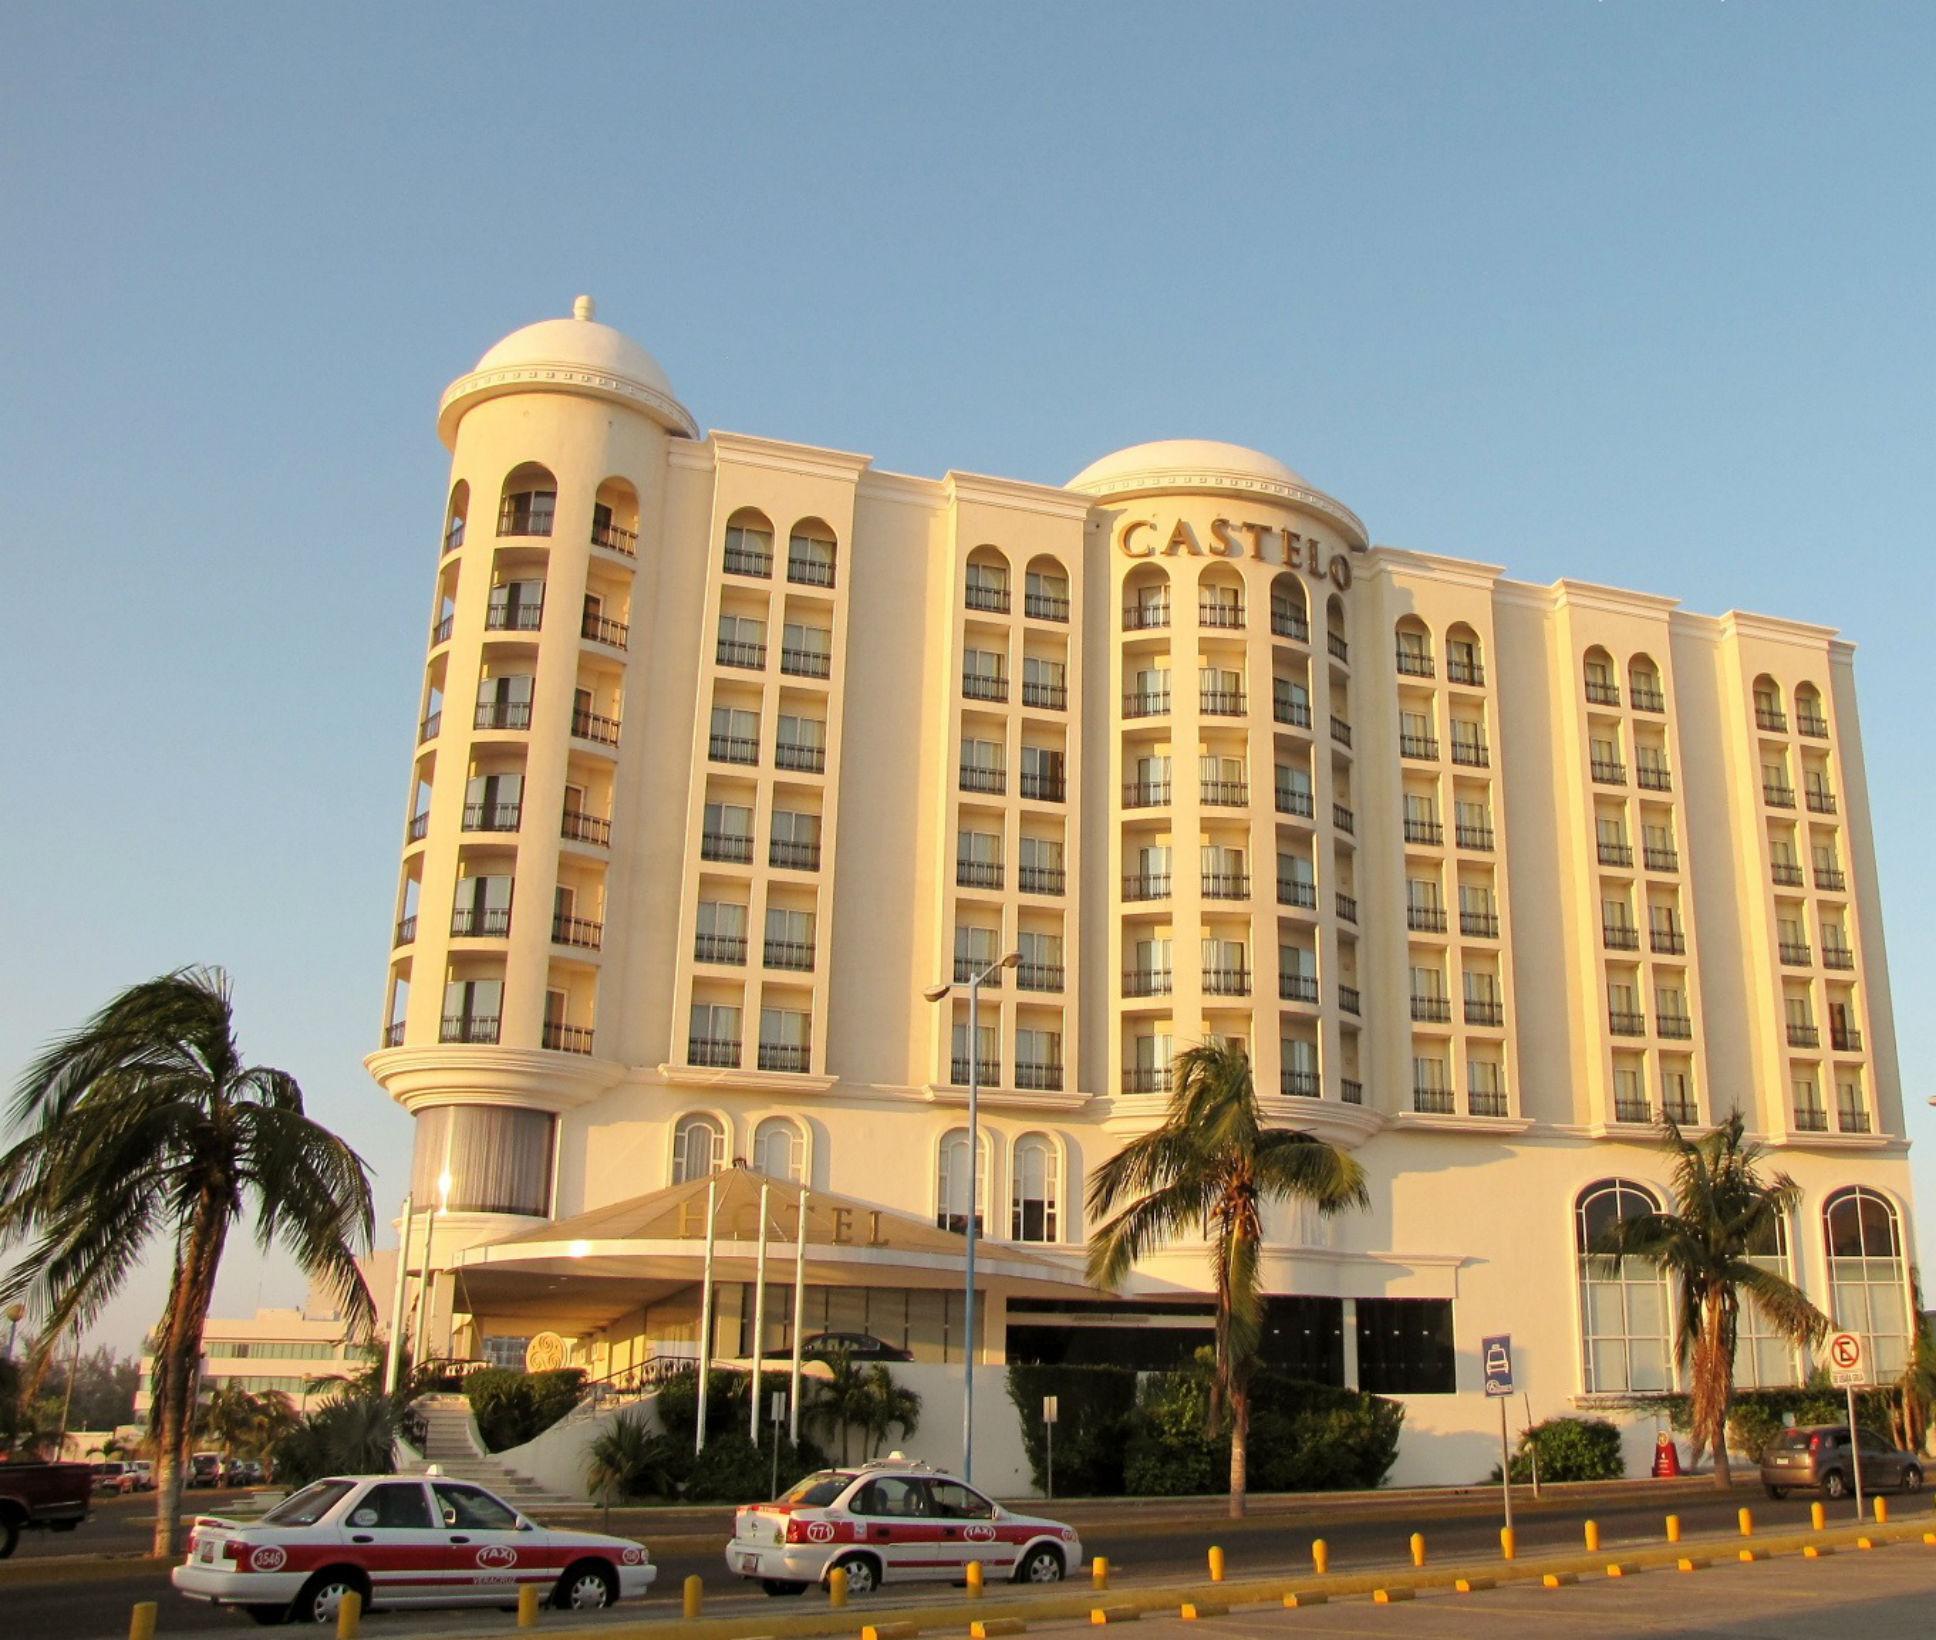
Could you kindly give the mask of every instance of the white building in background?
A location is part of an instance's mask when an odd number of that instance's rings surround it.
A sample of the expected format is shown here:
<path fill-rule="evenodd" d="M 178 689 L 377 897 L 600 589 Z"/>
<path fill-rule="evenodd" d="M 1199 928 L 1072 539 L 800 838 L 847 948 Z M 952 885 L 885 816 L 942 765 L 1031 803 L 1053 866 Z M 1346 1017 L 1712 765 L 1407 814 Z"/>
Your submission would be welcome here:
<path fill-rule="evenodd" d="M 253 1393 L 276 1391 L 286 1395 L 300 1412 L 330 1392 L 330 1383 L 354 1376 L 366 1364 L 363 1350 L 346 1339 L 347 1326 L 342 1317 L 301 1308 L 259 1308 L 251 1318 L 210 1318 L 204 1327 L 197 1394 L 204 1399 L 219 1386 L 238 1387 Z M 135 1400 L 135 1418 L 145 1424 L 150 1406 L 154 1356 L 144 1353 Z"/>

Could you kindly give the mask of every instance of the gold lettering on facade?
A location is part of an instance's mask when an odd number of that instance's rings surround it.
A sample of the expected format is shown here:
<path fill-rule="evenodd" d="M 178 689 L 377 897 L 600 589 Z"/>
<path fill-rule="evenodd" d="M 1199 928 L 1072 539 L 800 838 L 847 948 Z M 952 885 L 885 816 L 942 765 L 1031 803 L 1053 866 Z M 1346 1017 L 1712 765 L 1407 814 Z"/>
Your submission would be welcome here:
<path fill-rule="evenodd" d="M 1340 590 L 1350 586 L 1352 575 L 1346 555 L 1367 550 L 1356 543 L 1328 550 L 1320 540 L 1285 527 L 1216 515 L 1209 521 L 1210 555 L 1247 558 L 1259 563 L 1280 563 L 1291 569 L 1302 569 L 1316 580 L 1330 579 Z M 1161 548 L 1137 537 L 1145 532 L 1162 533 L 1159 518 L 1125 518 L 1116 526 L 1115 543 L 1125 557 L 1202 556 L 1207 552 L 1190 520 L 1176 515 Z"/>
<path fill-rule="evenodd" d="M 1251 559 L 1261 562 L 1266 561 L 1264 547 L 1265 540 L 1273 533 L 1269 526 L 1250 522 L 1244 522 L 1238 526 L 1250 538 L 1250 550 L 1248 555 Z"/>
<path fill-rule="evenodd" d="M 705 1216 L 698 1201 L 689 1201 L 680 1202 L 678 1220 L 678 1234 L 681 1239 L 692 1239 L 705 1235 Z"/>
<path fill-rule="evenodd" d="M 888 1243 L 882 1232 L 881 1220 L 883 1216 L 881 1210 L 870 1210 L 870 1222 L 868 1247 L 886 1247 Z"/>
<path fill-rule="evenodd" d="M 1211 521 L 1211 532 L 1213 539 L 1212 552 L 1221 556 L 1242 556 L 1242 547 L 1233 534 L 1233 526 L 1229 520 L 1219 517 Z"/>
<path fill-rule="evenodd" d="M 845 1207 L 835 1207 L 833 1211 L 833 1227 L 832 1240 L 835 1245 L 853 1245 L 852 1229 L 853 1210 Z"/>
<path fill-rule="evenodd" d="M 1143 518 L 1125 519 L 1118 528 L 1116 539 L 1118 548 L 1127 557 L 1147 557 L 1155 555 L 1155 548 L 1153 544 L 1140 547 L 1131 544 L 1131 538 L 1137 531 L 1154 528 L 1153 521 Z"/>
<path fill-rule="evenodd" d="M 1194 556 L 1203 556 L 1203 550 L 1187 520 L 1180 517 L 1175 521 L 1173 529 L 1162 550 L 1164 555 L 1171 556 L 1181 551 Z"/>

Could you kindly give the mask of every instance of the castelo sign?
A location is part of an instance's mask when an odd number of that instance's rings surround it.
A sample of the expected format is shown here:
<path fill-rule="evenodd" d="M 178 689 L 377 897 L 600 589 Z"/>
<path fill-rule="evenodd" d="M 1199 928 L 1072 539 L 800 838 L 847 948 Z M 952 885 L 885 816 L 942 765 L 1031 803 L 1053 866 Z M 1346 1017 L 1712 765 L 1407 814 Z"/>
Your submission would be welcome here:
<path fill-rule="evenodd" d="M 1366 550 L 1354 544 L 1343 551 L 1282 525 L 1218 516 L 1210 519 L 1202 535 L 1189 519 L 1179 514 L 1166 520 L 1148 516 L 1127 516 L 1116 525 L 1113 542 L 1120 553 L 1129 559 L 1177 556 L 1239 558 L 1301 570 L 1317 580 L 1328 580 L 1341 591 L 1350 587 L 1352 576 L 1350 554 Z"/>

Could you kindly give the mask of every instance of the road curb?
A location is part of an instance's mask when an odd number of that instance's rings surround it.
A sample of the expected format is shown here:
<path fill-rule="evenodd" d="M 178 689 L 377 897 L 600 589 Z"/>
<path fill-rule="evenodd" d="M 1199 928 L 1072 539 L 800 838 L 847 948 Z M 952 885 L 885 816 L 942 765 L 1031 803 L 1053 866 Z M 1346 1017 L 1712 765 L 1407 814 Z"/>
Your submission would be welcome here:
<path fill-rule="evenodd" d="M 130 1554 L 119 1555 L 96 1554 L 41 1558 L 0 1563 L 0 1588 L 47 1586 L 93 1581 L 105 1574 L 124 1572 L 131 1574 L 168 1568 L 178 1563 L 181 1557 L 159 1557 Z"/>

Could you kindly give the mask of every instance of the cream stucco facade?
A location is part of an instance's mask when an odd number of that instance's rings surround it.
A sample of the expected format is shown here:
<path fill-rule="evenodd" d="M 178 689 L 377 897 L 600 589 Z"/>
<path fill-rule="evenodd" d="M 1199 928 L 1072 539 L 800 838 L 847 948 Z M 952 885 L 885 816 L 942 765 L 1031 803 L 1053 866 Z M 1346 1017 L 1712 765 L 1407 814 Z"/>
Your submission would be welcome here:
<path fill-rule="evenodd" d="M 1372 1209 L 1327 1223 L 1278 1214 L 1265 1260 L 1280 1358 L 1294 1369 L 1403 1395 L 1410 1411 L 1400 1478 L 1469 1480 L 1490 1462 L 1476 1341 L 1511 1330 L 1536 1415 L 1671 1381 L 1659 1285 L 1581 1269 L 1576 1228 L 1665 1185 L 1651 1124 L 1664 1107 L 1695 1127 L 1739 1107 L 1805 1196 L 1776 1259 L 1888 1357 L 1903 1343 L 1911 1203 L 1850 647 L 1828 629 L 1570 581 L 1525 585 L 1492 566 L 1374 545 L 1354 512 L 1266 455 L 1192 440 L 1128 448 L 1057 487 L 957 472 L 933 480 L 877 471 L 865 456 L 698 428 L 652 358 L 580 309 L 512 335 L 447 391 L 438 424 L 452 461 L 409 799 L 383 1043 L 370 1072 L 418 1120 L 417 1200 L 448 1199 L 432 1241 L 438 1303 L 474 1352 L 555 1330 L 595 1373 L 692 1345 L 695 1271 L 574 1285 L 535 1275 L 519 1301 L 466 1299 L 486 1247 L 734 1162 L 944 1227 L 965 1213 L 966 998 L 921 995 L 1016 950 L 1021 964 L 982 991 L 982 1233 L 1060 1263 L 1065 1287 L 990 1282 L 979 1353 L 1137 1358 L 1202 1325 L 1202 1249 L 1166 1253 L 1116 1302 L 1080 1285 L 1084 1178 L 1164 1110 L 1170 1053 L 1215 1033 L 1247 1044 L 1270 1118 L 1352 1147 L 1372 1176 Z M 888 1332 L 926 1363 L 959 1359 L 959 1298 L 885 1255 L 878 1276 L 816 1288 L 806 1327 Z M 1794 1357 L 1751 1338 L 1743 1377 L 1793 1377 Z M 776 1294 L 767 1347 L 791 1347 Z"/>

